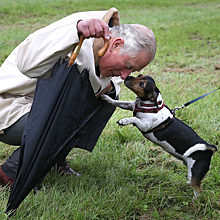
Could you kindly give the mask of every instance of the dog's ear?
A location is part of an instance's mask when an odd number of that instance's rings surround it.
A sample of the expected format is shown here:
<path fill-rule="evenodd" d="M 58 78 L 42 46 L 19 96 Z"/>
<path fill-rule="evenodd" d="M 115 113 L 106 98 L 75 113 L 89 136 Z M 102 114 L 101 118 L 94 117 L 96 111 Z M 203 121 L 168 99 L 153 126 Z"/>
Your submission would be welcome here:
<path fill-rule="evenodd" d="M 147 82 L 145 88 L 144 87 L 145 92 L 145 96 L 147 100 L 149 100 L 153 102 L 157 105 L 157 97 L 159 93 L 158 87 L 157 89 L 154 79 L 153 81 L 153 78 L 152 78 L 148 76 L 147 78 Z"/>

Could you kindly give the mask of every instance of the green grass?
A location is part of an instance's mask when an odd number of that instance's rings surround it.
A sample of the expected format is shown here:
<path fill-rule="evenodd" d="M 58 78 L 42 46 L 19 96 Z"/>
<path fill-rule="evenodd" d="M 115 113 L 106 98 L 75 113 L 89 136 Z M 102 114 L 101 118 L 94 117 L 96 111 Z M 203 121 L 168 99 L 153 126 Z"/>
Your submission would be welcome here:
<path fill-rule="evenodd" d="M 61 177 L 54 172 L 49 173 L 46 177 L 40 192 L 35 195 L 31 192 L 23 202 L 12 219 L 135 219 L 191 219 L 220 219 L 220 164 L 219 151 L 215 154 L 212 161 L 211 168 L 202 184 L 203 192 L 198 200 L 193 200 L 193 191 L 187 183 L 187 170 L 185 166 L 158 147 L 145 139 L 136 128 L 131 126 L 119 127 L 115 122 L 121 118 L 131 116 L 131 112 L 117 109 L 104 130 L 93 152 L 91 153 L 78 149 L 73 149 L 68 156 L 72 168 L 83 175 L 78 178 L 73 176 Z M 105 10 L 114 6 L 120 10 L 121 23 L 141 23 L 153 29 L 157 40 L 157 53 L 154 61 L 146 68 L 142 72 L 154 77 L 168 107 L 173 108 L 219 87 L 220 77 L 220 56 L 219 51 L 220 39 L 220 31 L 219 27 L 220 19 L 220 3 L 216 0 L 146 0 L 119 0 L 115 1 L 85 0 L 34 0 L 1 0 L 0 5 L 0 64 L 21 41 L 33 31 L 74 12 L 89 10 Z M 194 129 L 208 142 L 219 146 L 220 136 L 220 112 L 219 91 L 177 112 L 177 117 L 184 121 Z M 1 207 L 0 212 L 0 219 L 6 219 L 5 210 L 10 192 L 0 186 Z M 4 161 L 16 147 L 0 143 L 0 163 Z M 133 100 L 135 95 L 122 86 L 121 100 Z"/>

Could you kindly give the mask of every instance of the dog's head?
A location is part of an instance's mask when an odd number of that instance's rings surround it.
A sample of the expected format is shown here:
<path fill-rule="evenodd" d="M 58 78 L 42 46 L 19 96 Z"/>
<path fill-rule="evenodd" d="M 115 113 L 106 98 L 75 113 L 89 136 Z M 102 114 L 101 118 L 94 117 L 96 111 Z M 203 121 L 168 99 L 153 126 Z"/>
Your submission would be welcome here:
<path fill-rule="evenodd" d="M 136 77 L 128 76 L 125 80 L 124 82 L 126 86 L 127 87 L 135 93 L 142 101 L 149 100 L 152 102 L 156 102 L 157 98 L 158 95 L 160 91 L 159 90 L 156 86 L 155 82 L 153 78 L 149 76 L 140 74 Z"/>

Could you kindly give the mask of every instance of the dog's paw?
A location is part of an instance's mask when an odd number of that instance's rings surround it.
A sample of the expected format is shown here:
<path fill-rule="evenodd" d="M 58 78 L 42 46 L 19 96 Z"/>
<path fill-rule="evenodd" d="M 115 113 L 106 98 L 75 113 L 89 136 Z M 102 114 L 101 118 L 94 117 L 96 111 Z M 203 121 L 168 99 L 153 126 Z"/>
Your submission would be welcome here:
<path fill-rule="evenodd" d="M 113 100 L 114 99 L 112 99 L 108 96 L 104 94 L 102 96 L 101 94 L 101 99 L 106 102 L 110 104 L 112 104 Z"/>
<path fill-rule="evenodd" d="M 124 126 L 130 124 L 130 122 L 128 118 L 124 118 L 116 122 L 121 126 Z"/>

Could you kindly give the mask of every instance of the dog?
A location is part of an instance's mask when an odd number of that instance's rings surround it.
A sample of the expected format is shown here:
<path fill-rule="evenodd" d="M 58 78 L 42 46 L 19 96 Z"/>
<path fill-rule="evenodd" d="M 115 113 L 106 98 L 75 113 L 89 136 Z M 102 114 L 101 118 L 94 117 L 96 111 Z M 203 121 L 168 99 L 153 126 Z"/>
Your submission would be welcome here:
<path fill-rule="evenodd" d="M 101 99 L 114 106 L 124 109 L 133 111 L 133 117 L 120 119 L 117 123 L 122 126 L 132 124 L 140 130 L 145 138 L 160 146 L 166 151 L 181 161 L 187 166 L 188 172 L 188 179 L 193 189 L 196 199 L 201 191 L 201 181 L 209 170 L 210 164 L 213 154 L 217 151 L 217 147 L 209 144 L 199 136 L 197 134 L 193 129 L 183 122 L 175 117 L 172 111 L 165 105 L 160 92 L 156 85 L 154 80 L 152 77 L 140 74 L 136 77 L 128 76 L 124 82 L 127 88 L 133 91 L 138 96 L 134 102 L 128 101 L 113 100 L 108 95 L 102 95 Z"/>

